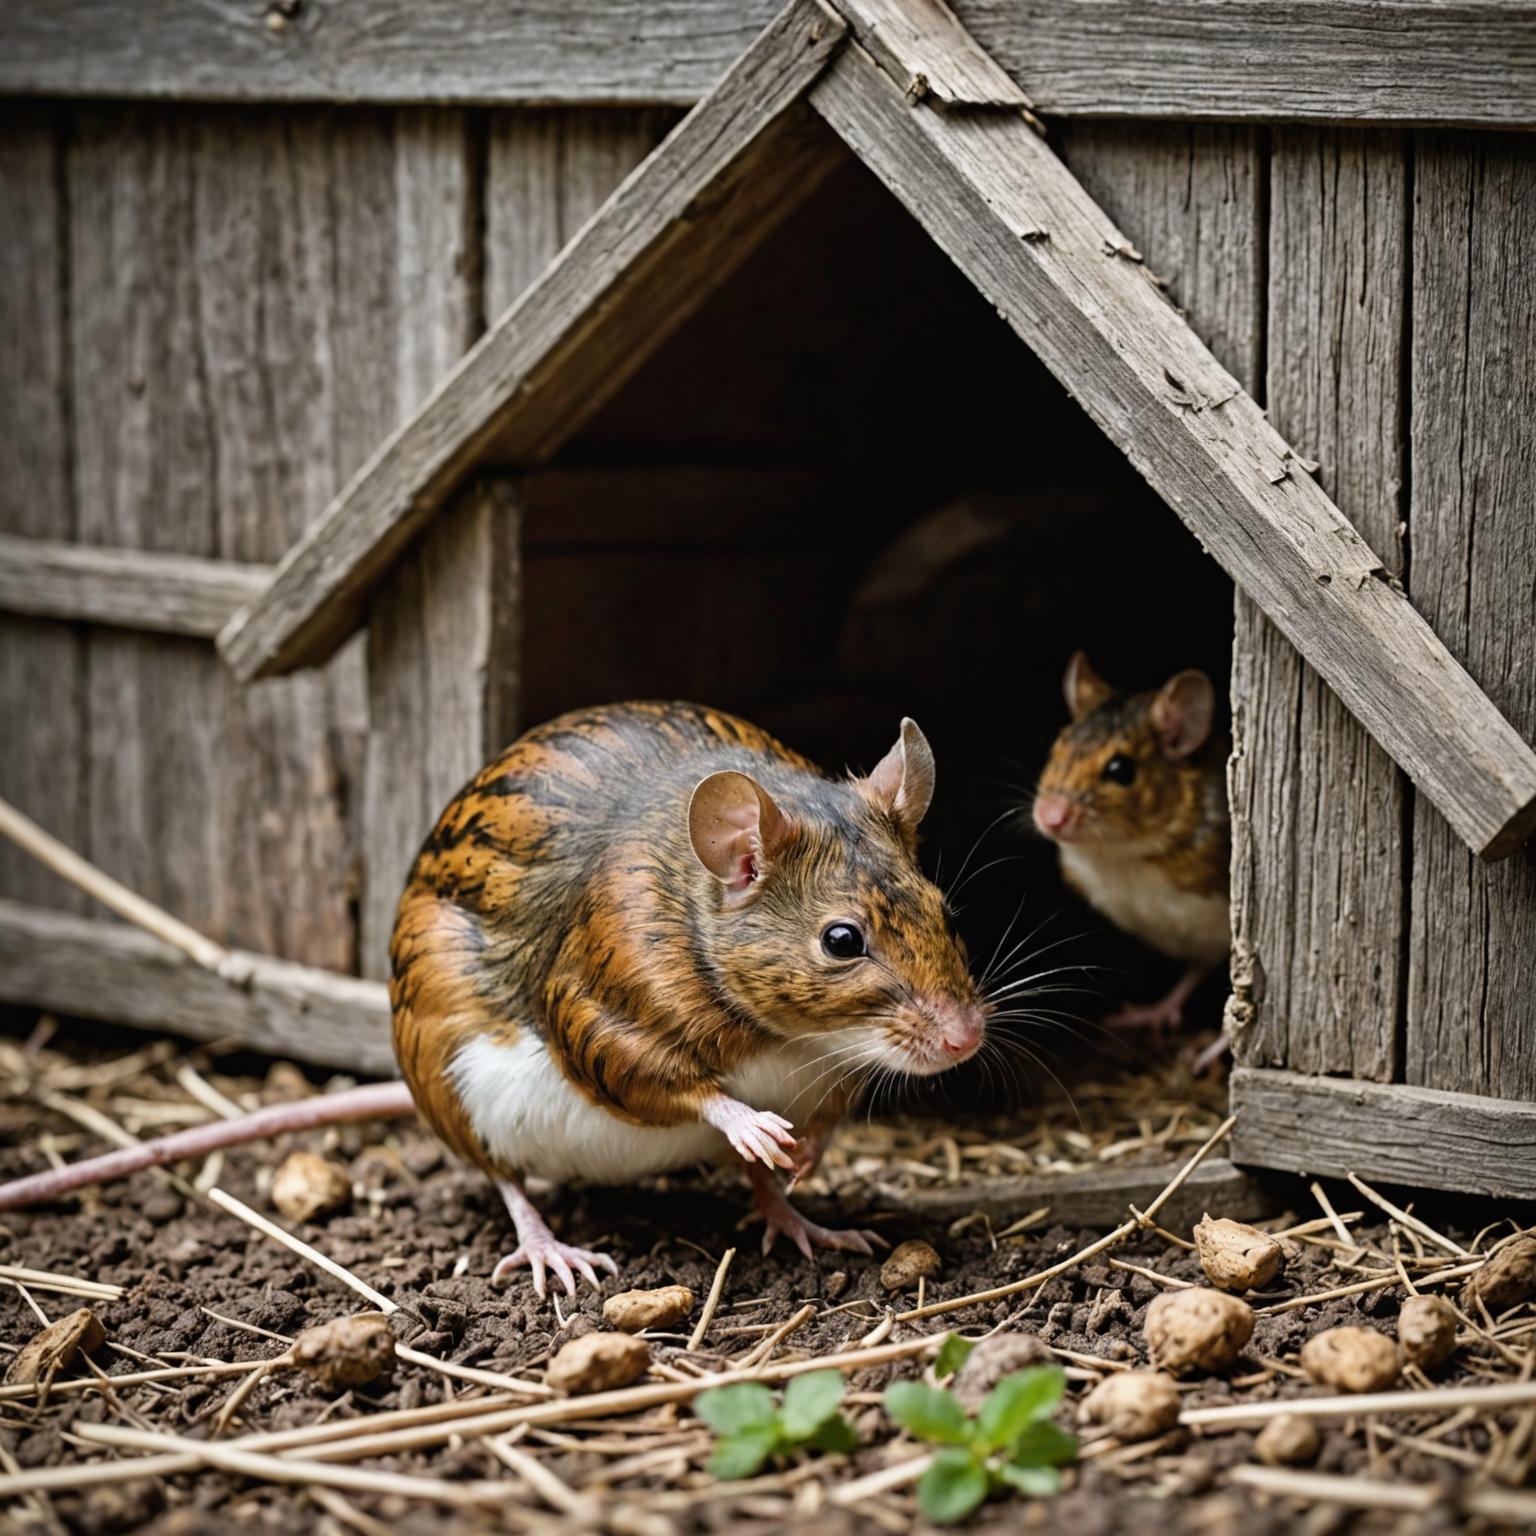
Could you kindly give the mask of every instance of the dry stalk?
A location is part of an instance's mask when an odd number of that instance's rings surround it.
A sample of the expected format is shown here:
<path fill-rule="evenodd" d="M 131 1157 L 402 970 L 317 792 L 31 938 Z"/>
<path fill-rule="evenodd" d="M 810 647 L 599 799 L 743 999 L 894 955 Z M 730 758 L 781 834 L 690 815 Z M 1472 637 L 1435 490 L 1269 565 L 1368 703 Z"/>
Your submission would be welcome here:
<path fill-rule="evenodd" d="M 720 1302 L 727 1274 L 738 1250 L 733 1247 L 726 1250 L 719 1262 L 702 1310 L 686 1347 L 691 1351 L 697 1351 L 702 1345 Z"/>
<path fill-rule="evenodd" d="M 1428 1241 L 1457 1258 L 1468 1259 L 1474 1257 L 1470 1251 L 1446 1237 L 1416 1217 L 1396 1206 L 1368 1186 L 1351 1172 L 1347 1177 L 1352 1186 L 1360 1193 L 1411 1232 L 1417 1233 Z"/>
<path fill-rule="evenodd" d="M 220 1188 L 208 1191 L 208 1198 L 213 1203 L 318 1267 L 368 1300 L 382 1312 L 389 1314 L 402 1310 L 401 1306 L 367 1284 L 343 1266 L 287 1231 Z"/>
<path fill-rule="evenodd" d="M 1179 1422 L 1186 1427 L 1240 1427 L 1264 1422 L 1284 1414 L 1313 1418 L 1343 1418 L 1381 1413 L 1414 1412 L 1440 1412 L 1464 1407 L 1482 1411 L 1536 1404 L 1536 1383 L 1501 1384 L 1390 1392 L 1346 1394 L 1313 1398 L 1291 1398 L 1184 1410 Z"/>
<path fill-rule="evenodd" d="M 1424 1512 L 1443 1504 L 1458 1506 L 1463 1514 L 1524 1524 L 1536 1523 L 1536 1495 L 1486 1487 L 1469 1487 L 1456 1499 L 1449 1499 L 1440 1484 L 1407 1484 L 1370 1480 L 1353 1476 L 1244 1465 L 1233 1468 L 1229 1475 L 1232 1481 L 1270 1494 L 1315 1503 L 1330 1503 L 1349 1507 L 1398 1512 Z"/>

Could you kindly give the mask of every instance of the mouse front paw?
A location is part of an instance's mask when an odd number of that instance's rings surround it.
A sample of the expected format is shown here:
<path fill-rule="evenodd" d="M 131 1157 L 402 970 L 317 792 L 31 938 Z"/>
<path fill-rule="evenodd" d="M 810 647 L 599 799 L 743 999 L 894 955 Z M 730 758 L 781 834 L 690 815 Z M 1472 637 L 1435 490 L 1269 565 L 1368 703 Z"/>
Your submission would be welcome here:
<path fill-rule="evenodd" d="M 743 1102 L 718 1094 L 702 1107 L 701 1118 L 724 1135 L 734 1150 L 748 1162 L 792 1170 L 794 1163 L 788 1150 L 796 1145 L 792 1123 L 774 1112 L 756 1110 Z"/>

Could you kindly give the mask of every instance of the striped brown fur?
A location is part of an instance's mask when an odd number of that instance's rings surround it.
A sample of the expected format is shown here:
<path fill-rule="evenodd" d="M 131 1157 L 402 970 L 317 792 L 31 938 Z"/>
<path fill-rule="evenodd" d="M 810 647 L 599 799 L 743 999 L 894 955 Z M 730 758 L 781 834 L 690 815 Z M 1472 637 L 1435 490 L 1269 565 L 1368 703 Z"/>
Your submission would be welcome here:
<path fill-rule="evenodd" d="M 835 781 L 752 724 L 698 705 L 643 702 L 575 712 L 529 732 L 480 772 L 444 811 L 413 866 L 392 941 L 394 1037 L 401 1068 L 426 1116 L 456 1153 L 503 1177 L 473 1133 L 447 1072 L 462 1044 L 484 1031 L 507 1043 L 532 1030 L 570 1082 L 591 1102 L 632 1124 L 663 1128 L 693 1121 L 733 1068 L 780 1042 L 876 1018 L 897 1035 L 930 1005 L 973 1004 L 977 995 L 942 896 L 921 874 L 914 855 L 915 831 L 870 780 Z M 771 796 L 788 821 L 786 837 L 755 900 L 733 905 L 693 851 L 688 826 L 689 799 L 700 780 L 724 769 L 747 774 Z M 819 946 L 825 924 L 854 916 L 866 927 L 873 959 L 855 967 L 830 961 Z M 845 1107 L 847 1087 L 828 1096 L 805 1133 L 828 1125 Z"/>

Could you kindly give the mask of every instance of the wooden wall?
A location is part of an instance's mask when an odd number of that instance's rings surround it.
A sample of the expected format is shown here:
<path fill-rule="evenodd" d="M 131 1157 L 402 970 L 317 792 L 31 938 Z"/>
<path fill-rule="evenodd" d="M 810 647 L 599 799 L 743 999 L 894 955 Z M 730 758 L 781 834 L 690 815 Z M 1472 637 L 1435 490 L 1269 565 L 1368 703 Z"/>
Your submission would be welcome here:
<path fill-rule="evenodd" d="M 1039 570 L 1020 560 L 1015 605 L 1043 615 L 1007 710 L 1043 714 L 1064 652 L 1094 639 L 1095 609 L 1051 610 L 1084 546 L 1104 547 L 1103 529 L 1161 529 L 1097 442 L 1066 435 L 992 344 L 937 258 L 909 255 L 937 316 L 960 327 L 961 349 L 883 323 L 891 297 L 871 268 L 855 303 L 824 278 L 837 218 L 895 251 L 861 186 L 837 183 L 816 224 L 795 224 L 593 423 L 568 467 L 513 496 L 496 480 L 472 487 L 379 602 L 369 635 L 322 674 L 235 690 L 203 639 L 0 614 L 0 790 L 107 869 L 225 941 L 310 964 L 378 977 L 399 880 L 434 811 L 520 718 L 560 704 L 559 651 L 589 606 L 662 550 L 691 599 L 656 636 L 683 657 L 689 631 L 718 631 L 721 571 L 763 611 L 739 635 L 769 633 L 777 591 L 749 532 L 767 522 L 798 527 L 829 591 L 882 517 L 894 526 L 982 487 Z M 671 112 L 11 105 L 0 115 L 0 533 L 241 562 L 269 563 L 667 128 Z M 1525 734 L 1536 737 L 1536 446 L 1535 139 L 1518 135 L 1074 121 L 1053 126 L 1053 141 L 1237 378 L 1258 395 L 1464 663 Z M 1480 866 L 1242 597 L 1233 640 L 1235 1028 L 1242 1066 L 1518 1098 L 1536 1096 L 1536 854 Z M 934 606 L 921 621 L 864 635 L 961 744 L 953 756 L 1017 772 L 1028 747 L 984 732 L 948 664 L 922 669 L 961 608 Z M 1157 568 L 1145 612 L 1209 599 L 1161 531 L 1118 534 L 1127 572 Z M 77 896 L 0 846 L 0 895 L 82 913 Z M 849 696 L 794 716 L 787 684 L 765 704 L 815 741 L 847 739 Z M 740 523 L 724 542 L 677 537 L 677 508 L 729 501 Z M 751 663 L 719 643 L 675 668 L 681 686 L 710 688 Z M 651 551 L 611 550 L 608 580 L 590 559 L 626 505 L 650 510 L 628 525 Z M 752 350 L 778 305 L 804 317 L 769 361 Z M 592 652 L 570 690 L 604 687 L 629 657 Z M 870 476 L 877 448 L 907 444 L 892 476 Z M 815 661 L 809 631 L 779 659 L 802 670 Z M 529 648 L 539 675 L 521 673 L 525 586 Z M 855 703 L 881 715 L 888 699 L 873 685 Z M 956 382 L 977 369 L 986 386 L 961 399 Z"/>

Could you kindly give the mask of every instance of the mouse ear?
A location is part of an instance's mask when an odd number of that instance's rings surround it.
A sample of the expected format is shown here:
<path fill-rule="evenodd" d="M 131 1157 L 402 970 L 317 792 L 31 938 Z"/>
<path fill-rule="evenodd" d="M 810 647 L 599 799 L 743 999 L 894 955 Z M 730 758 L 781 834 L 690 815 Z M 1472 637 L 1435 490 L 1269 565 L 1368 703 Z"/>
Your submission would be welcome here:
<path fill-rule="evenodd" d="M 863 782 L 866 792 L 877 802 L 891 811 L 909 838 L 915 840 L 916 829 L 926 814 L 933 796 L 936 772 L 932 750 L 924 734 L 913 719 L 903 718 L 898 741 Z"/>
<path fill-rule="evenodd" d="M 1151 717 L 1160 737 L 1164 755 L 1175 761 L 1188 757 L 1203 745 L 1210 735 L 1214 712 L 1214 690 L 1210 679 L 1200 670 L 1186 670 L 1171 678 L 1157 694 L 1151 706 Z"/>
<path fill-rule="evenodd" d="M 742 895 L 765 878 L 788 833 L 789 824 L 769 794 L 747 774 L 728 770 L 709 775 L 695 787 L 689 805 L 688 816 L 691 845 L 702 865 L 734 895 Z"/>
<path fill-rule="evenodd" d="M 1083 718 L 1112 696 L 1115 690 L 1093 669 L 1084 651 L 1078 650 L 1070 659 L 1063 678 L 1063 694 L 1072 720 L 1077 721 Z"/>

